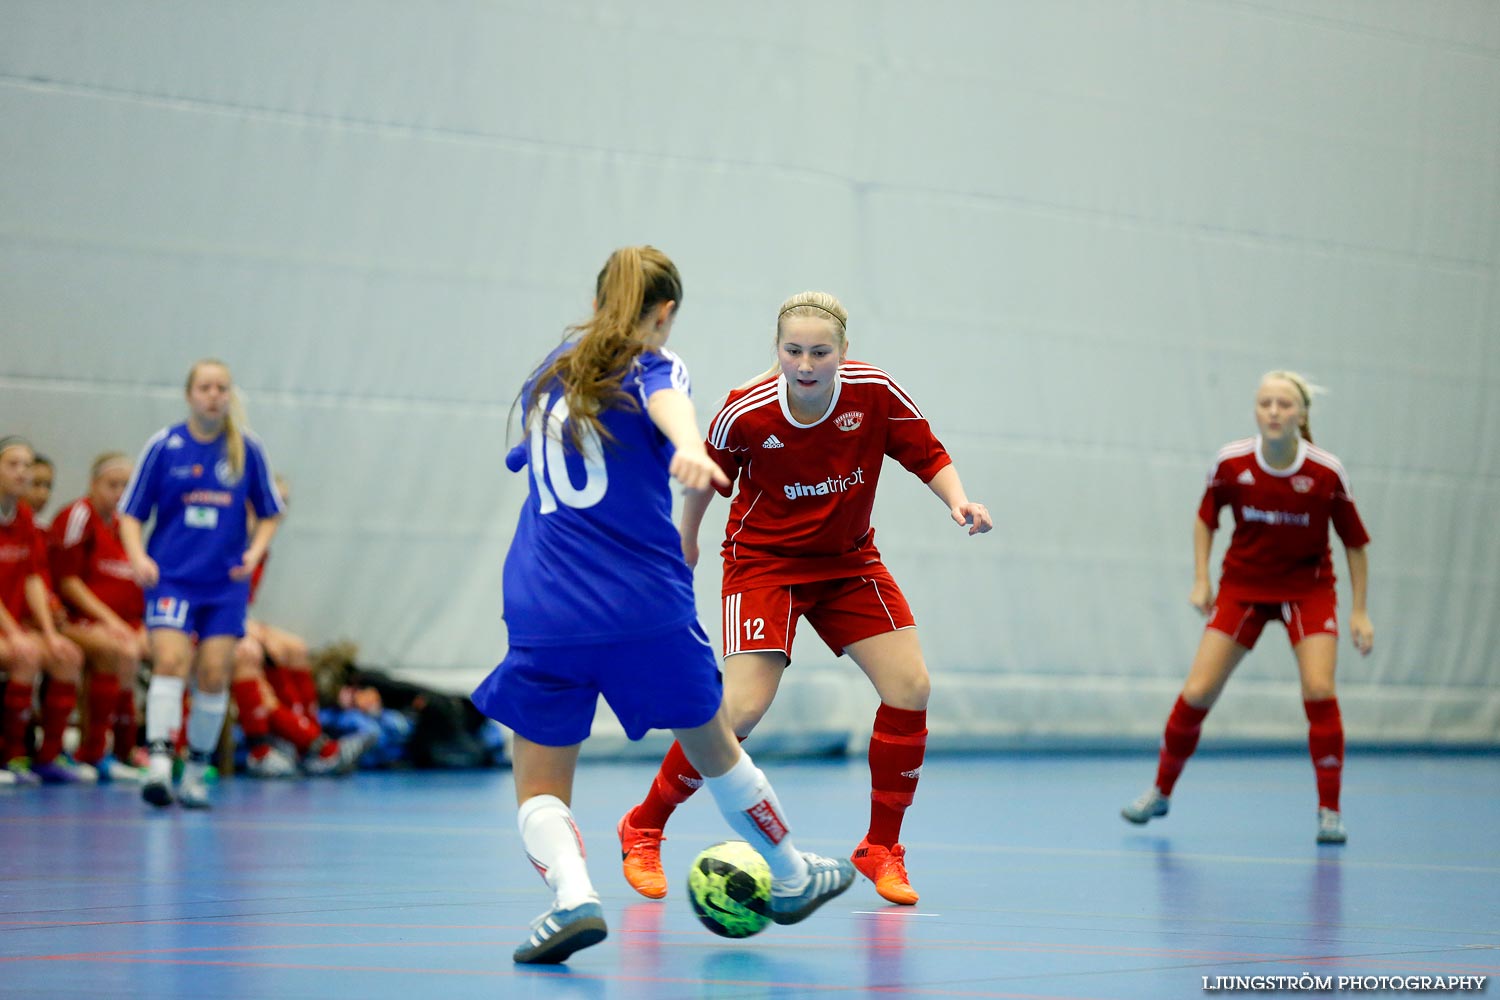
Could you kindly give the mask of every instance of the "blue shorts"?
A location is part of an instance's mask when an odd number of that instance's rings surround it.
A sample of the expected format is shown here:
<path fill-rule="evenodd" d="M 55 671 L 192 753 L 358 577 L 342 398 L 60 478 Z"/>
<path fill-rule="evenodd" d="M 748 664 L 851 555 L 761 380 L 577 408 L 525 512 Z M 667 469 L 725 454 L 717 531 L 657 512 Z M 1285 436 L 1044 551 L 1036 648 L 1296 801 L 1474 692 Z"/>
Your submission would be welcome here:
<path fill-rule="evenodd" d="M 229 588 L 226 592 L 204 599 L 196 595 L 190 596 L 182 589 L 168 584 L 154 587 L 146 593 L 145 625 L 149 629 L 170 629 L 194 635 L 200 640 L 222 636 L 238 638 L 244 636 L 249 592 L 243 587 Z"/>
<path fill-rule="evenodd" d="M 586 645 L 514 647 L 471 696 L 479 710 L 528 740 L 544 746 L 565 747 L 583 742 L 590 735 L 598 697 L 602 694 L 631 740 L 638 740 L 652 729 L 694 728 L 712 720 L 723 698 L 717 653 L 697 621 L 649 638 Z"/>

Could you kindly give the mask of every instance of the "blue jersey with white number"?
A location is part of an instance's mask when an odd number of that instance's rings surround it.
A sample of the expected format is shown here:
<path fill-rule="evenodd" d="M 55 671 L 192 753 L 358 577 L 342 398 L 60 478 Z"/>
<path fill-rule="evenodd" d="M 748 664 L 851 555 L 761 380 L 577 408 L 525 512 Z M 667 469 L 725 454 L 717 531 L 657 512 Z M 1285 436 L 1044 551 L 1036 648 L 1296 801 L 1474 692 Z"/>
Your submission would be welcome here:
<path fill-rule="evenodd" d="M 146 550 L 159 567 L 160 581 L 201 599 L 248 588 L 248 582 L 231 580 L 230 571 L 241 563 L 247 544 L 247 500 L 261 518 L 278 516 L 283 509 L 264 450 L 255 436 L 244 434 L 245 464 L 242 476 L 234 476 L 227 460 L 224 434 L 205 444 L 193 438 L 185 422 L 161 430 L 146 443 L 117 509 L 145 523 L 155 516 Z"/>
<path fill-rule="evenodd" d="M 556 427 L 567 411 L 560 385 L 525 386 L 521 411 L 529 416 L 538 405 L 551 415 L 549 435 L 542 420 L 527 420 L 527 439 L 510 453 L 506 464 L 515 472 L 526 466 L 530 488 L 504 568 L 504 614 L 512 646 L 591 644 L 654 635 L 696 620 L 692 575 L 682 556 L 678 531 L 674 525 L 668 465 L 674 449 L 649 418 L 645 407 L 651 394 L 664 388 L 689 393 L 688 373 L 680 358 L 665 350 L 643 352 L 623 379 L 622 389 L 638 405 L 633 410 L 616 404 L 599 416 L 614 440 L 590 437 L 581 456 Z M 572 348 L 566 343 L 551 356 Z"/>

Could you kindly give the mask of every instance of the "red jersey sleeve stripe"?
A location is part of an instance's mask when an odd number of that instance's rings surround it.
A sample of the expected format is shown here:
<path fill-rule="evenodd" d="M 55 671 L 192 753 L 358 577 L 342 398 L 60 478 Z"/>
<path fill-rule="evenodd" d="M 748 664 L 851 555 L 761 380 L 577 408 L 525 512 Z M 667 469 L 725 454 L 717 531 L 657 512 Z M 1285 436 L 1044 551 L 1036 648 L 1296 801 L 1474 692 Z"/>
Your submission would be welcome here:
<path fill-rule="evenodd" d="M 711 423 L 709 443 L 720 450 L 727 450 L 728 435 L 735 421 L 745 412 L 776 401 L 778 394 L 776 381 L 750 388 L 745 395 L 729 404 L 717 414 Z"/>
<path fill-rule="evenodd" d="M 841 373 L 845 373 L 845 380 L 857 384 L 885 384 L 891 393 L 918 419 L 926 419 L 910 396 L 887 372 L 874 366 L 857 363 L 851 363 L 841 366 Z"/>
<path fill-rule="evenodd" d="M 82 542 L 93 510 L 87 501 L 83 500 L 74 504 L 71 509 L 67 521 L 63 538 L 63 548 L 71 548 Z"/>
<path fill-rule="evenodd" d="M 1345 495 L 1352 498 L 1352 491 L 1344 468 L 1339 460 L 1331 453 L 1319 447 L 1309 444 L 1307 448 L 1307 455 L 1335 473 L 1339 479 L 1341 487 Z"/>

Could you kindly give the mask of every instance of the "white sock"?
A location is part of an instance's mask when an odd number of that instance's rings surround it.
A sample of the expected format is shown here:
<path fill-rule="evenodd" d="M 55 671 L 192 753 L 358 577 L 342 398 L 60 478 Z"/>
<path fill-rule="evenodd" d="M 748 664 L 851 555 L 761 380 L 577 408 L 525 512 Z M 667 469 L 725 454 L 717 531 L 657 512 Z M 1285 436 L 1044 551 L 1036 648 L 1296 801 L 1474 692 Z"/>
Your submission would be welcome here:
<path fill-rule="evenodd" d="M 149 683 L 146 701 L 146 742 L 154 757 L 170 754 L 170 750 L 162 751 L 163 746 L 169 747 L 182 725 L 182 699 L 185 686 L 184 678 L 158 675 L 153 675 Z"/>
<path fill-rule="evenodd" d="M 564 909 L 599 900 L 586 869 L 583 841 L 568 806 L 554 795 L 538 795 L 525 801 L 518 810 L 518 826 L 528 858 L 554 893 L 557 905 Z"/>
<path fill-rule="evenodd" d="M 728 824 L 765 858 L 775 882 L 798 890 L 805 884 L 808 874 L 805 860 L 792 843 L 781 806 L 768 780 L 743 749 L 738 762 L 726 773 L 717 777 L 705 777 L 705 783 Z"/>
<path fill-rule="evenodd" d="M 228 690 L 212 693 L 195 690 L 187 725 L 188 747 L 194 754 L 211 758 L 217 749 L 228 706 Z"/>

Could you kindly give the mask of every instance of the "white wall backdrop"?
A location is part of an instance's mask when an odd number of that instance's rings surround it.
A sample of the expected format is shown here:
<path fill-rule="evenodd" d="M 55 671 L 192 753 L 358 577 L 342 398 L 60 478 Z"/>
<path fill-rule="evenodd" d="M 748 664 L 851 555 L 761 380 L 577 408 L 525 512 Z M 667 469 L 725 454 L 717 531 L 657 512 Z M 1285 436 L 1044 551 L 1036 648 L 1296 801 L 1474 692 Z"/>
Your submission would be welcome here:
<path fill-rule="evenodd" d="M 850 307 L 852 356 L 888 367 L 924 407 L 975 496 L 997 512 L 997 532 L 969 540 L 921 485 L 894 468 L 875 511 L 881 547 L 916 609 L 935 682 L 931 728 L 939 744 L 1154 741 L 1202 628 L 1189 606 L 1191 522 L 1207 466 L 1220 443 L 1252 433 L 1251 397 L 1261 371 L 1295 366 L 1333 390 L 1313 410 L 1316 439 L 1344 459 L 1372 537 L 1373 656 L 1342 647 L 1341 696 L 1351 741 L 1500 741 L 1500 229 L 1500 6 L 1481 0 L 1087 0 L 612 4 L 599 0 L 197 2 L 0 0 L 0 433 L 25 432 L 59 462 L 59 505 L 82 491 L 87 463 L 101 449 L 133 449 L 184 411 L 180 384 L 193 358 L 223 356 L 247 395 L 253 424 L 296 491 L 259 610 L 316 642 L 352 637 L 368 661 L 465 688 L 504 653 L 500 571 L 525 482 L 502 471 L 508 407 L 523 375 L 589 306 L 594 273 L 614 246 L 651 241 L 678 260 L 688 291 L 674 346 L 692 366 L 701 412 L 768 361 L 775 305 L 804 287 L 831 289 Z M 875 698 L 849 662 L 833 660 L 809 632 L 765 733 L 866 730 Z M 1274 629 L 1231 686 L 1210 724 L 1217 739 L 1301 740 L 1304 729 L 1291 653 Z M 718 622 L 716 565 L 698 574 L 704 620 Z M 703 540 L 720 530 L 727 504 L 715 503 Z"/>

